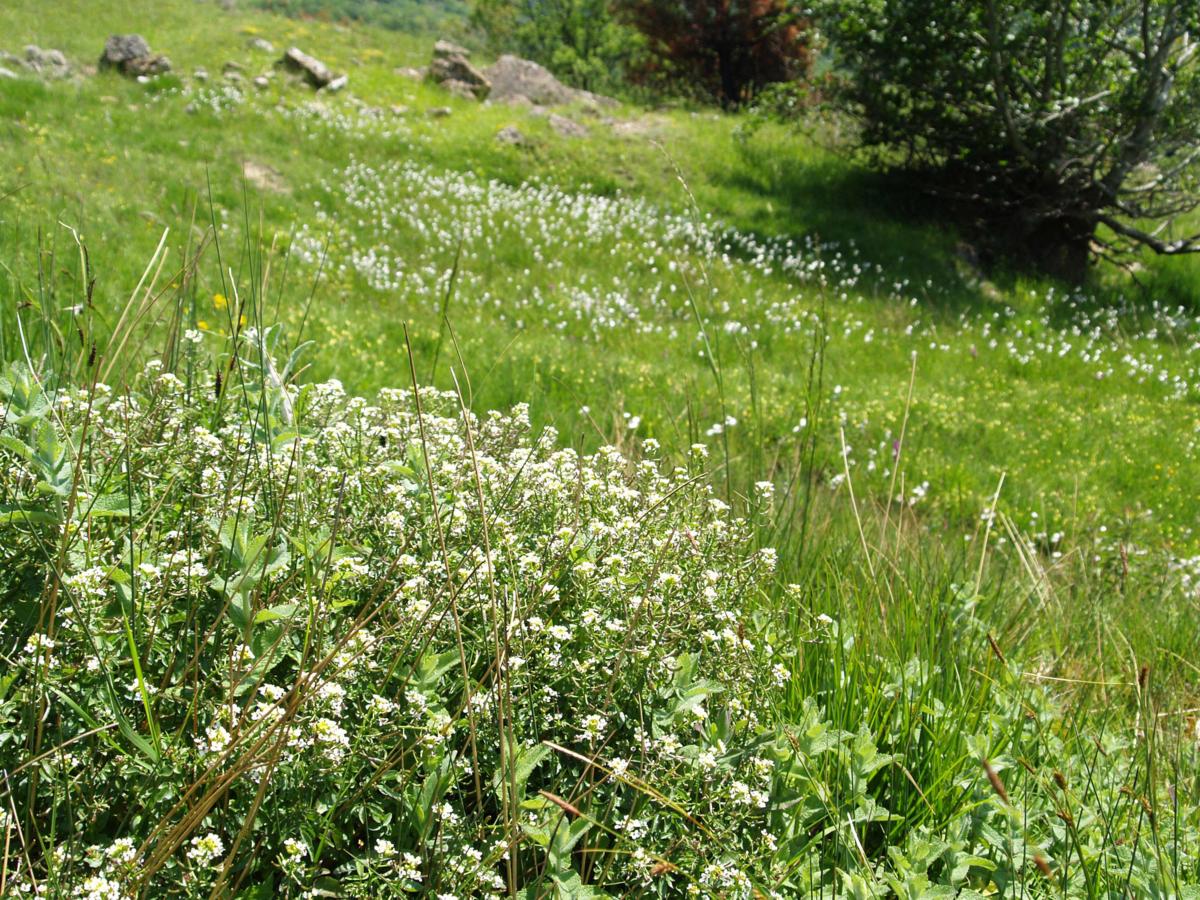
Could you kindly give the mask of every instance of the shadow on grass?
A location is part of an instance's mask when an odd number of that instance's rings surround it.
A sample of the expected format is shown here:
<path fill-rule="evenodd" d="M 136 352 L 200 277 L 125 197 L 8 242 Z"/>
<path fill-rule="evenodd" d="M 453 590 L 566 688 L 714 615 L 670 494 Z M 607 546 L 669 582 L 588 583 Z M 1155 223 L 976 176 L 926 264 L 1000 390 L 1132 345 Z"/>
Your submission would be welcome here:
<path fill-rule="evenodd" d="M 860 283 L 865 290 L 885 293 L 897 288 L 905 296 L 915 297 L 930 308 L 948 313 L 997 307 L 1009 277 L 997 272 L 983 278 L 970 259 L 971 251 L 950 219 L 912 179 L 880 173 L 799 140 L 772 135 L 753 135 L 738 142 L 738 156 L 743 164 L 710 174 L 713 187 L 758 198 L 752 208 L 729 211 L 739 228 L 763 237 L 818 238 L 824 243 L 857 250 L 856 261 L 870 267 Z"/>

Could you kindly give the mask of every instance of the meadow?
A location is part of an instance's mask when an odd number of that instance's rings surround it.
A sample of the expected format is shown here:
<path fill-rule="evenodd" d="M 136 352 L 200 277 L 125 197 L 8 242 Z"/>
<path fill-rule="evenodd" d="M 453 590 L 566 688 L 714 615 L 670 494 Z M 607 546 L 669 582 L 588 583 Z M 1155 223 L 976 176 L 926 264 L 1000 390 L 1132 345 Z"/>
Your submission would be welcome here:
<path fill-rule="evenodd" d="M 534 109 L 470 103 L 393 71 L 428 61 L 430 37 L 176 0 L 154 4 L 14 3 L 0 11 L 5 51 L 33 42 L 90 63 L 109 32 L 141 31 L 175 71 L 146 85 L 113 76 L 0 80 L 0 410 L 0 592 L 0 799 L 5 810 L 0 894 L 59 896 L 1006 896 L 1195 896 L 1200 874 L 1197 462 L 1200 326 L 1194 263 L 1146 264 L 1138 280 L 1106 270 L 1085 290 L 974 270 L 949 231 L 845 154 L 834 121 L 798 127 L 704 108 L 565 110 L 588 134 L 567 138 Z M 276 75 L 265 90 L 219 76 L 225 61 L 267 72 L 275 58 L 247 45 L 253 37 L 305 48 L 351 77 L 346 92 L 319 96 Z"/>

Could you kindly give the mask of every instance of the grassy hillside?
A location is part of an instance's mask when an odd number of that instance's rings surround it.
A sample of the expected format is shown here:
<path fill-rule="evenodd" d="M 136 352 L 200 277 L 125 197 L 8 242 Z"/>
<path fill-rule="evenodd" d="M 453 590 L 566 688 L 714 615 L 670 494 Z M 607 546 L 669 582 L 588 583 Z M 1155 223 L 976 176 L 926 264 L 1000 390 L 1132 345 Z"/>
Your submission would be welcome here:
<path fill-rule="evenodd" d="M 0 8 L 0 50 L 59 47 L 78 65 L 94 63 L 109 32 L 140 31 L 175 72 L 146 85 L 106 73 L 56 81 L 0 80 L 0 358 L 128 389 L 157 412 L 145 441 L 80 435 L 66 412 L 57 446 L 77 448 L 78 471 L 105 485 L 128 478 L 120 514 L 96 526 L 99 538 L 85 561 L 20 530 L 20 511 L 43 508 L 33 467 L 4 483 L 0 594 L 21 598 L 20 614 L 3 622 L 6 660 L 17 660 L 48 595 L 33 588 L 47 559 L 82 569 L 125 558 L 131 571 L 188 522 L 210 566 L 243 552 L 206 484 L 189 493 L 205 442 L 171 448 L 177 422 L 208 423 L 220 441 L 227 501 L 244 458 L 239 429 L 258 434 L 257 403 L 282 447 L 310 427 L 315 450 L 277 497 L 268 476 L 278 460 L 245 474 L 249 544 L 255 534 L 287 534 L 288 557 L 238 621 L 203 589 L 181 596 L 170 581 L 157 581 L 106 653 L 121 683 L 140 686 L 120 703 L 81 645 L 69 671 L 88 672 L 99 728 L 110 721 L 121 737 L 88 739 L 97 752 L 137 760 L 79 794 L 151 796 L 148 784 L 176 764 L 198 783 L 212 757 L 192 756 L 234 694 L 240 646 L 299 672 L 312 661 L 304 645 L 277 659 L 274 645 L 308 601 L 329 605 L 330 635 L 396 615 L 386 649 L 417 671 L 400 613 L 369 590 L 391 582 L 390 561 L 408 553 L 429 561 L 442 495 L 419 484 L 413 411 L 382 389 L 421 383 L 458 391 L 469 414 L 530 404 L 504 428 L 588 455 L 611 445 L 632 467 L 659 453 L 678 481 L 638 483 L 649 506 L 681 493 L 676 518 L 653 519 L 654 552 L 682 558 L 709 523 L 707 484 L 745 520 L 721 548 L 722 604 L 692 611 L 706 625 L 669 631 L 671 659 L 713 652 L 701 632 L 754 643 L 747 681 L 725 665 L 687 674 L 749 703 L 764 698 L 759 727 L 792 729 L 771 748 L 787 770 L 785 796 L 809 798 L 801 816 L 771 806 L 769 830 L 783 849 L 758 863 L 742 819 L 714 804 L 677 758 L 647 762 L 645 785 L 598 796 L 588 815 L 605 823 L 657 790 L 698 819 L 729 817 L 725 845 L 665 824 L 647 871 L 666 860 L 696 875 L 714 846 L 753 870 L 754 887 L 786 896 L 841 890 L 930 897 L 933 888 L 1055 895 L 1177 894 L 1198 877 L 1194 648 L 1200 643 L 1200 327 L 1194 308 L 1181 305 L 1196 270 L 1186 263 L 1154 270 L 1168 303 L 1112 272 L 1088 292 L 999 277 L 993 284 L 963 260 L 954 235 L 839 153 L 831 125 L 814 133 L 705 109 L 557 110 L 588 131 L 582 138 L 560 132 L 562 123 L 534 109 L 478 105 L 395 72 L 427 62 L 432 38 L 369 24 L 342 25 L 192 0 L 12 3 Z M 595 587 L 597 550 L 542 538 L 569 526 L 569 483 L 545 495 L 504 493 L 491 477 L 522 479 L 495 435 L 489 496 L 513 545 L 546 553 L 545 571 L 503 570 L 524 616 L 540 609 L 529 597 L 549 585 L 569 598 L 572 635 L 630 614 L 611 580 Z M 388 880 L 365 861 L 352 877 L 335 868 L 375 841 L 377 820 L 342 822 L 345 784 L 383 774 L 389 731 L 378 729 L 351 753 L 354 776 L 319 769 L 320 804 L 297 790 L 282 798 L 239 880 L 282 891 L 283 875 L 262 875 L 280 852 L 287 822 L 302 820 L 311 875 L 378 897 Z M 432 709 L 469 710 L 476 687 L 498 672 L 491 591 L 471 595 L 464 634 L 439 631 L 431 652 L 471 657 L 422 684 Z M 69 679 L 10 695 L 1 770 L 18 767 L 50 743 L 36 711 L 72 695 Z M 248 45 L 255 37 L 298 46 L 350 75 L 346 91 L 320 95 L 277 74 L 257 88 L 277 56 Z M 134 821 L 146 843 L 170 853 L 193 839 L 180 818 L 165 844 L 145 823 L 172 820 L 178 798 L 155 795 L 135 812 L 88 811 L 88 842 L 107 840 Z M 449 397 L 440 398 L 436 457 L 445 465 L 447 504 L 479 504 Z M 512 674 L 531 740 L 576 738 L 532 693 L 561 676 Z M 503 870 L 494 808 L 473 799 L 458 809 L 460 832 L 497 872 Z M 279 356 L 309 341 L 292 373 L 319 398 L 282 426 L 294 397 L 270 382 L 262 353 Z M 533 798 L 537 847 L 556 846 L 556 863 L 522 848 L 513 864 L 545 881 L 573 852 L 538 830 L 559 806 Z M 395 763 L 397 797 L 442 763 L 424 752 L 442 725 L 408 721 L 422 751 Z M 633 852 L 597 824 L 595 870 L 636 896 L 624 859 Z M 658 567 L 626 533 L 605 552 L 635 556 L 628 584 L 657 583 Z M 348 708 L 372 716 L 371 692 L 400 692 L 392 673 L 365 672 Z M 581 717 L 601 686 L 594 672 L 562 685 L 565 709 Z M 254 784 L 214 814 L 228 843 L 254 800 Z M 596 772 L 564 764 L 545 788 L 561 800 Z M 737 556 L 775 550 L 778 569 L 757 571 L 742 593 Z M 360 561 L 372 578 L 323 571 L 315 546 Z M 395 537 L 383 508 L 406 490 L 413 534 Z M 171 690 L 211 669 L 230 680 L 203 697 Z M 161 358 L 184 388 L 165 400 L 145 360 Z M 428 834 L 429 807 L 413 820 L 371 807 L 408 836 Z M 652 681 L 653 632 L 639 633 L 634 674 Z M 600 496 L 579 515 L 589 528 L 618 528 Z M 369 484 L 344 510 L 330 480 L 342 465 L 350 484 Z M 182 763 L 157 744 L 156 721 L 175 721 Z M 451 531 L 449 540 L 465 560 L 484 535 Z M 189 660 L 178 658 L 171 629 L 184 628 L 197 642 Z M 983 757 L 1000 767 L 1010 798 L 999 801 Z M 346 528 L 345 546 L 319 528 L 326 511 Z M 700 593 L 708 574 L 695 562 L 680 577 Z M 752 740 L 744 722 L 704 741 Z M 35 387 L 13 388 L 15 374 L 0 386 L 40 407 Z M 166 692 L 152 703 L 141 657 Z M 459 762 L 478 748 L 457 730 Z M 275 324 L 275 345 L 245 342 Z M 238 83 L 220 73 L 228 61 L 241 67 Z M 502 772 L 510 742 L 494 737 Z M 1046 882 L 1031 853 L 1053 862 Z"/>
<path fill-rule="evenodd" d="M 437 31 L 456 33 L 463 29 L 469 8 L 465 0 L 258 0 L 257 5 L 266 10 L 290 16 L 344 24 L 355 23 L 373 25 L 393 30 L 425 35 Z"/>
<path fill-rule="evenodd" d="M 865 468 L 900 426 L 914 351 L 917 359 L 907 476 L 933 502 L 964 518 L 978 512 L 1006 474 L 1002 505 L 1023 520 L 1036 511 L 1050 533 L 1085 524 L 1167 541 L 1183 550 L 1195 545 L 1195 324 L 1190 314 L 1111 298 L 1100 304 L 1028 284 L 994 292 L 960 276 L 952 237 L 894 218 L 869 179 L 795 136 L 709 112 L 660 114 L 624 110 L 630 137 L 592 119 L 589 140 L 559 138 L 543 120 L 514 109 L 470 107 L 392 74 L 393 67 L 424 63 L 429 41 L 377 30 L 336 31 L 314 23 L 170 4 L 155 21 L 135 3 L 101 12 L 67 2 L 50 18 L 16 4 L 3 12 L 5 31 L 90 62 L 106 32 L 135 28 L 172 57 L 183 81 L 148 88 L 103 75 L 77 84 L 10 83 L 2 96 L 7 176 L 3 236 L 19 257 L 7 290 L 30 294 L 38 230 L 47 251 L 71 241 L 65 224 L 84 234 L 96 269 L 98 297 L 110 305 L 132 288 L 166 227 L 178 261 L 194 209 L 207 220 L 209 193 L 227 224 L 226 250 L 240 249 L 248 231 L 282 253 L 297 233 L 330 242 L 330 268 L 308 321 L 320 348 L 313 375 L 336 373 L 355 391 L 396 382 L 393 354 L 402 320 L 411 320 L 420 345 L 435 339 L 442 291 L 464 220 L 488 214 L 490 180 L 512 186 L 537 178 L 583 205 L 614 202 L 657 220 L 656 207 L 684 222 L 697 217 L 735 230 L 736 252 L 697 252 L 687 239 L 659 230 L 652 250 L 636 227 L 627 239 L 595 231 L 586 240 L 599 250 L 538 262 L 540 236 L 513 241 L 467 234 L 452 315 L 467 363 L 499 373 L 479 386 L 482 405 L 527 399 L 570 433 L 583 432 L 573 397 L 585 397 L 603 434 L 623 411 L 642 417 L 644 434 L 667 437 L 748 412 L 753 402 L 767 441 L 787 441 L 795 425 L 796 373 L 811 344 L 809 315 L 819 312 L 828 335 L 826 376 L 844 420 L 865 494 L 874 492 L 887 465 Z M 189 84 L 196 65 L 217 73 L 228 59 L 265 71 L 273 60 L 244 46 L 249 34 L 320 49 L 328 64 L 351 73 L 351 94 L 318 99 L 278 83 L 263 93 Z M 723 414 L 715 397 L 694 319 L 698 309 L 728 370 Z M 383 288 L 355 252 L 400 259 L 413 276 Z M 526 217 L 557 216 L 554 199 L 527 188 L 512 200 Z M 301 266 L 279 300 L 286 311 L 305 297 L 316 268 Z M 602 321 L 600 293 L 618 295 L 643 321 Z M 246 164 L 275 170 L 279 191 L 240 182 Z M 200 273 L 198 319 L 214 319 L 203 307 L 221 288 L 210 269 Z M 411 210 L 411 226 L 373 207 L 367 189 Z M 513 149 L 494 140 L 506 124 L 526 130 L 533 146 Z M 427 194 L 423 173 L 461 183 Z M 424 111 L 442 104 L 455 109 L 448 119 L 429 119 Z M 415 172 L 376 175 L 403 160 Z M 643 296 L 652 284 L 669 294 L 656 303 Z M 479 304 L 491 304 L 500 315 L 480 320 Z M 750 397 L 749 365 L 760 381 Z M 437 236 L 414 242 L 419 227 Z M 569 296 L 585 283 L 588 300 Z"/>

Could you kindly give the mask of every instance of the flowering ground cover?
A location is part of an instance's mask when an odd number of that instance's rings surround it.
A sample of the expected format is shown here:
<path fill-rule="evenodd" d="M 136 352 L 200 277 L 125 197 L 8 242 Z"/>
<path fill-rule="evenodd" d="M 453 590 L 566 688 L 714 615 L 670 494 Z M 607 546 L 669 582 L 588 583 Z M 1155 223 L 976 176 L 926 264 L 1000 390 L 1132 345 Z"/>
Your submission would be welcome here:
<path fill-rule="evenodd" d="M 62 82 L 0 80 L 0 825 L 0 896 L 562 896 L 1192 896 L 1200 874 L 1197 463 L 1200 321 L 1189 263 L 1145 269 L 1142 288 L 1110 272 L 1082 291 L 976 273 L 936 224 L 901 217 L 868 177 L 812 139 L 748 115 L 618 108 L 615 122 L 569 109 L 590 134 L 567 139 L 529 110 L 468 104 L 392 72 L 427 56 L 429 40 L 173 0 L 166 3 L 10 5 L 0 11 L 0 33 L 91 59 L 96 31 L 142 29 L 181 72 L 144 85 L 105 76 Z M 194 66 L 267 65 L 244 42 L 301 43 L 352 77 L 348 92 L 323 98 L 277 79 L 267 88 L 190 76 Z M 519 147 L 494 139 L 508 125 L 527 136 Z"/>

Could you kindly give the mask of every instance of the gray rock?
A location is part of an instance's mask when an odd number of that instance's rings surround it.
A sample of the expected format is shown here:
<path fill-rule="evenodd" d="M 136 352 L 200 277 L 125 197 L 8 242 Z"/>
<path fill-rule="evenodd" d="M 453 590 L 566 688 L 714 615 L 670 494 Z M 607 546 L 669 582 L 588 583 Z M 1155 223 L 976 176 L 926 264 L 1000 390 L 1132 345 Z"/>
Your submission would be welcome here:
<path fill-rule="evenodd" d="M 456 57 L 461 57 L 465 59 L 470 57 L 470 50 L 444 39 L 440 39 L 434 44 L 433 55 L 435 59 Z"/>
<path fill-rule="evenodd" d="M 325 89 L 330 92 L 338 92 L 345 88 L 348 84 L 348 75 L 344 74 L 341 74 L 329 82 Z"/>
<path fill-rule="evenodd" d="M 590 108 L 610 107 L 618 105 L 616 101 L 598 94 L 571 88 L 558 80 L 546 68 L 535 62 L 510 55 L 504 55 L 483 72 L 492 85 L 490 99 L 494 102 L 548 106 L 580 103 Z"/>
<path fill-rule="evenodd" d="M 291 71 L 301 74 L 310 85 L 319 89 L 325 87 L 335 80 L 334 74 L 320 61 L 293 46 L 285 52 L 279 64 Z"/>
<path fill-rule="evenodd" d="M 485 75 L 468 60 L 466 56 L 454 54 L 439 56 L 435 47 L 435 53 L 428 70 L 428 78 L 463 96 L 467 96 L 479 100 L 486 99 L 491 89 L 491 85 Z M 438 46 L 446 44 L 439 40 Z"/>
<path fill-rule="evenodd" d="M 103 53 L 99 61 L 99 69 L 111 68 L 131 77 L 159 75 L 171 70 L 169 58 L 161 54 L 153 54 L 144 38 L 136 34 L 112 35 L 107 39 Z"/>
<path fill-rule="evenodd" d="M 253 37 L 247 42 L 247 46 L 251 49 L 261 52 L 268 53 L 275 53 L 275 46 L 269 41 L 260 37 Z"/>
<path fill-rule="evenodd" d="M 452 112 L 451 108 L 442 106 L 438 107 L 432 107 L 427 110 L 427 115 L 432 118 L 444 118 L 450 116 Z"/>
<path fill-rule="evenodd" d="M 253 83 L 259 90 L 269 88 L 270 80 L 266 75 L 258 75 L 253 79 Z"/>
<path fill-rule="evenodd" d="M 66 77 L 71 74 L 71 66 L 62 51 L 55 49 L 43 49 L 35 45 L 27 45 L 24 49 L 24 59 L 23 63 L 26 68 L 49 77 L 59 78 Z"/>
<path fill-rule="evenodd" d="M 496 133 L 496 140 L 501 143 L 512 146 L 525 146 L 528 142 L 526 137 L 520 130 L 513 126 L 506 126 Z"/>
<path fill-rule="evenodd" d="M 14 80 L 19 78 L 18 74 L 10 69 L 2 67 L 0 67 L 0 79 L 5 79 Z"/>
<path fill-rule="evenodd" d="M 415 80 L 424 80 L 428 74 L 428 67 L 422 67 L 418 68 L 414 67 L 398 67 L 393 70 L 396 75 Z"/>
<path fill-rule="evenodd" d="M 170 59 L 161 53 L 127 61 L 124 65 L 122 70 L 125 74 L 140 78 L 144 77 L 149 78 L 170 72 L 171 66 Z"/>
<path fill-rule="evenodd" d="M 589 131 L 585 126 L 570 119 L 553 113 L 548 116 L 548 121 L 552 129 L 561 136 L 571 138 L 582 138 L 588 136 Z"/>
<path fill-rule="evenodd" d="M 109 67 L 122 68 L 124 63 L 131 60 L 151 55 L 150 47 L 143 37 L 137 34 L 111 35 L 107 40 L 100 61 L 101 68 Z"/>
<path fill-rule="evenodd" d="M 454 79 L 449 79 L 442 82 L 442 86 L 453 95 L 464 99 L 471 100 L 477 99 L 476 88 L 474 85 Z"/>
<path fill-rule="evenodd" d="M 193 78 L 197 81 L 202 83 L 207 81 L 209 77 L 208 71 L 202 67 L 197 67 L 193 73 Z"/>
<path fill-rule="evenodd" d="M 231 60 L 225 63 L 222 69 L 222 74 L 228 74 L 232 72 L 236 72 L 241 73 L 245 71 L 245 67 L 240 63 Z"/>

